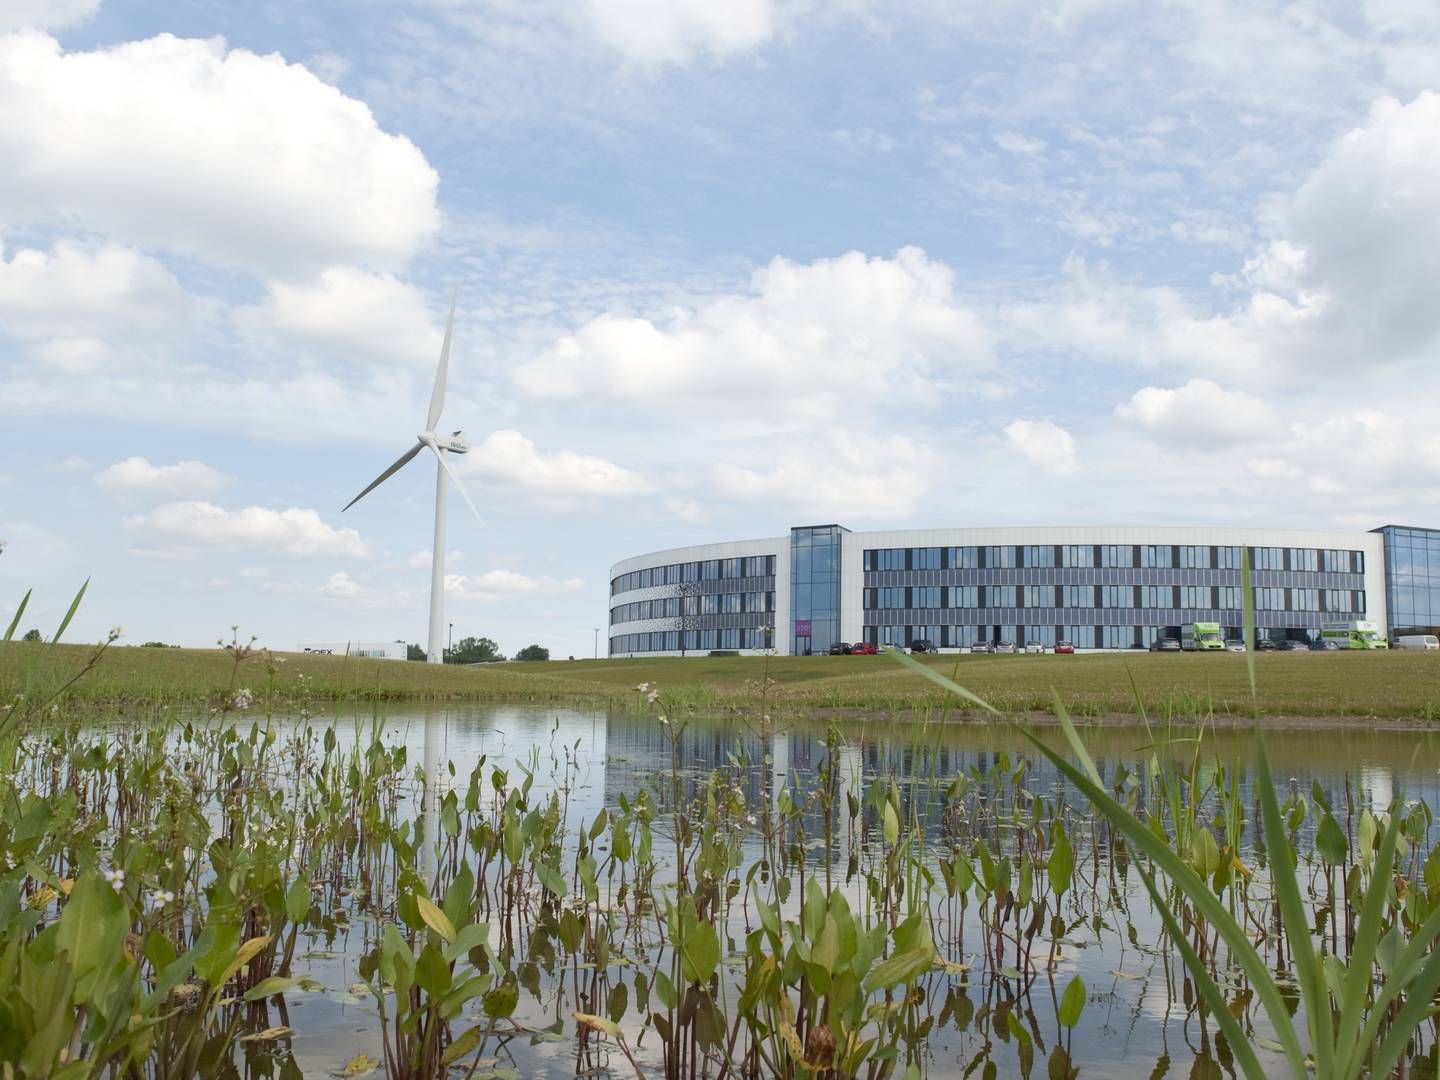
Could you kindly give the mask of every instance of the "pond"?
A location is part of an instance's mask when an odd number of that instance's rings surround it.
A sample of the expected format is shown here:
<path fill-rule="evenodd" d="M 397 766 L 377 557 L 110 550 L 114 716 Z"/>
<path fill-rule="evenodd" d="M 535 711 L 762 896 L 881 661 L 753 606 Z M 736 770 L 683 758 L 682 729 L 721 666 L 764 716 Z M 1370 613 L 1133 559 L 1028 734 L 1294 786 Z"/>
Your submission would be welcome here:
<path fill-rule="evenodd" d="M 1440 737 L 1420 731 L 1325 725 L 1272 731 L 1265 742 L 1274 783 L 1265 785 L 1249 731 L 1097 725 L 1080 729 L 1083 752 L 1056 726 L 1037 729 L 1043 751 L 1016 727 L 919 716 L 772 724 L 766 716 L 692 716 L 660 697 L 638 712 L 499 706 L 265 717 L 243 702 L 183 719 L 59 717 L 8 745 L 0 808 L 0 1062 L 31 1055 L 30 1075 L 79 1057 L 136 1075 L 473 1077 L 590 1076 L 1137 1077 L 1302 1073 L 1307 1003 L 1333 993 L 1344 1054 L 1393 1053 L 1410 1075 L 1434 1075 L 1435 1017 L 1420 971 L 1440 930 L 1440 865 L 1430 808 L 1440 803 Z M 1296 941 L 1336 957 L 1311 984 Z M 1274 853 L 1294 849 L 1295 873 L 1272 876 Z M 1282 921 L 1282 881 L 1300 889 Z M 1206 973 L 1197 982 L 1176 941 Z"/>
<path fill-rule="evenodd" d="M 775 896 L 773 877 L 793 883 L 777 905 L 781 920 L 801 918 L 807 877 L 844 893 L 853 912 L 878 905 L 875 883 L 893 849 L 872 793 L 893 785 L 898 820 L 912 824 L 916 856 L 932 892 L 927 906 L 938 959 L 911 989 L 923 1029 L 913 1060 L 922 1075 L 1148 1077 L 1231 1073 L 1235 1064 L 1165 937 L 1152 901 L 1126 859 L 1111 859 L 1113 836 L 1091 825 L 1084 801 L 1019 732 L 1002 725 L 849 720 L 832 735 L 818 722 L 765 732 L 745 720 L 694 718 L 668 725 L 651 713 L 480 706 L 392 713 L 382 719 L 385 743 L 406 746 L 408 763 L 439 767 L 440 788 L 463 792 L 477 766 L 533 776 L 528 806 L 556 793 L 563 821 L 561 866 L 573 865 L 580 831 L 604 812 L 612 824 L 633 811 L 641 791 L 653 800 L 654 894 L 674 898 L 676 804 L 698 828 L 706 800 L 732 800 L 733 854 L 718 874 L 731 896 L 711 908 L 722 952 L 719 1004 L 728 1017 L 743 983 L 746 935 L 760 926 L 751 895 Z M 653 914 L 616 922 L 607 965 L 567 955 L 547 934 L 513 943 L 519 993 L 509 1032 L 487 1039 L 476 1076 L 664 1075 L 654 972 L 664 969 L 665 928 Z M 1366 812 L 1382 816 L 1397 795 L 1437 806 L 1440 739 L 1433 735 L 1351 728 L 1273 731 L 1266 745 L 1282 798 L 1311 810 L 1293 829 L 1299 850 L 1313 854 L 1322 801 L 1350 837 Z M 353 910 L 307 932 L 293 969 L 324 987 L 287 995 L 287 1039 L 244 1044 L 250 1066 L 262 1072 L 340 1074 L 357 1056 L 384 1059 L 375 1000 L 362 987 L 361 957 L 375 946 L 375 913 Z M 1227 803 L 1242 810 L 1237 859 L 1255 870 L 1254 740 L 1250 732 L 1177 730 L 1166 735 L 1140 727 L 1102 726 L 1082 731 L 1103 778 L 1142 808 L 1158 797 L 1165 778 L 1180 775 L 1202 825 L 1223 819 Z M 948 896 L 944 865 L 958 854 L 976 865 L 975 842 L 1012 857 L 1011 907 L 1024 862 L 1033 863 L 1035 893 L 1047 857 L 1044 821 L 1069 820 L 1079 870 L 1066 896 L 1052 899 L 1038 929 L 1029 910 L 1008 914 Z M 1254 1034 L 1262 1062 L 1283 1074 L 1286 1065 L 1242 978 L 1220 966 L 1228 992 Z M 634 1064 L 613 1045 L 593 1037 L 578 1044 L 573 1012 L 609 1014 L 627 1038 Z M 1087 1001 L 1073 1030 L 1059 1024 L 1063 993 L 1078 974 Z M 338 720 L 340 738 L 372 739 L 371 717 Z M 600 883 L 597 909 L 626 911 L 613 881 Z M 484 1017 L 478 1000 L 451 1026 L 456 1034 Z M 684 839 L 687 876 L 698 876 L 694 836 Z M 409 785 L 397 796 L 417 814 L 419 790 Z M 834 821 L 827 844 L 823 793 L 828 790 Z M 1427 830 L 1412 855 L 1422 865 L 1431 845 Z M 1268 890 L 1249 897 L 1257 912 L 1269 911 Z M 604 859 L 612 833 L 597 837 L 596 855 Z M 443 831 L 436 801 L 429 833 Z M 1061 747 L 1061 733 L 1049 728 L 1043 738 Z M 1283 948 L 1270 955 L 1284 977 Z M 702 1058 L 696 1073 L 722 1072 Z M 1417 1051 L 1433 1044 L 1433 1032 L 1421 1036 Z M 273 1012 L 251 1026 L 277 1023 Z M 1225 844 L 1223 824 L 1210 830 Z"/>

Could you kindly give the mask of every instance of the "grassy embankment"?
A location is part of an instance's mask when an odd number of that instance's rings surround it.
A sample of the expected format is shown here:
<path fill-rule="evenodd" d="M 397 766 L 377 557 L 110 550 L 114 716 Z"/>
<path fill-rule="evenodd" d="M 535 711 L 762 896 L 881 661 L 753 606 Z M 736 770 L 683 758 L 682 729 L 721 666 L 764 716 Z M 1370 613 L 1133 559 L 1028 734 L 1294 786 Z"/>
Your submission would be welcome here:
<path fill-rule="evenodd" d="M 884 713 L 955 706 L 940 690 L 882 656 L 791 658 L 709 657 L 521 663 L 460 667 L 287 654 L 275 665 L 258 653 L 237 667 L 225 651 L 112 647 L 67 696 L 70 703 L 148 707 L 215 703 L 232 688 L 247 687 L 261 705 L 271 693 L 277 709 L 308 701 L 500 701 L 587 705 L 639 705 L 633 687 L 640 682 L 659 683 L 670 697 L 704 712 L 756 708 L 766 670 L 771 680 L 767 707 L 773 712 L 859 710 Z M 1121 653 L 1083 656 L 937 656 L 925 660 L 948 675 L 958 667 L 958 681 L 1009 713 L 1044 713 L 1052 709 L 1052 686 L 1072 713 L 1083 719 L 1136 713 L 1134 685 L 1151 716 L 1249 715 L 1249 694 L 1243 655 Z M 1372 717 L 1440 720 L 1440 656 L 1415 652 L 1258 654 L 1261 714 L 1273 717 Z M 0 643 L 0 703 L 58 686 L 83 666 L 91 647 Z"/>

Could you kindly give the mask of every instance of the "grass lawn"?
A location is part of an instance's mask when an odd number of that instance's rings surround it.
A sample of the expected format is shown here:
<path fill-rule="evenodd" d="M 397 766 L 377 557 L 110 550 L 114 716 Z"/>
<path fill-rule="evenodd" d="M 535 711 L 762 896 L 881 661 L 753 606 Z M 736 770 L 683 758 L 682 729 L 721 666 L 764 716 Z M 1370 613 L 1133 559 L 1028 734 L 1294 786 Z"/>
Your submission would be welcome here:
<path fill-rule="evenodd" d="M 937 687 L 887 657 L 703 657 L 510 663 L 465 667 L 294 654 L 257 654 L 237 667 L 225 651 L 113 647 L 67 692 L 70 702 L 144 706 L 215 703 L 233 688 L 248 688 L 260 703 L 273 692 L 277 707 L 292 707 L 305 701 L 509 701 L 586 704 L 639 704 L 633 687 L 642 681 L 658 685 L 674 706 L 719 711 L 757 708 L 767 676 L 770 711 L 862 710 L 881 713 L 953 705 Z M 923 659 L 1007 713 L 1050 712 L 1053 688 L 1074 715 L 1088 717 L 1136 713 L 1135 688 L 1152 717 L 1249 713 L 1246 656 L 1238 654 L 1157 654 L 1127 652 L 1094 655 L 932 656 Z M 1409 651 L 1388 652 L 1262 653 L 1254 656 L 1262 711 L 1273 716 L 1335 716 L 1440 719 L 1440 655 Z M 53 691 L 82 668 L 92 649 L 81 645 L 0 644 L 0 703 L 23 693 L 32 700 Z"/>

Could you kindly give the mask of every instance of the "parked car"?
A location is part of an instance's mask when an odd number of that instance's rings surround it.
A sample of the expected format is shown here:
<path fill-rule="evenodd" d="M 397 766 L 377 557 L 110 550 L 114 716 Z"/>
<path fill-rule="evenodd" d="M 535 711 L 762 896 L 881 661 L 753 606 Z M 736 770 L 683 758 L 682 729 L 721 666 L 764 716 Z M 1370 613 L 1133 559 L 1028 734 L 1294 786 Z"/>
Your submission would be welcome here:
<path fill-rule="evenodd" d="M 877 646 L 869 641 L 852 644 L 849 651 L 851 655 L 876 655 L 878 652 Z"/>
<path fill-rule="evenodd" d="M 829 655 L 848 655 L 852 646 L 848 643 L 842 642 L 835 642 L 829 647 L 828 651 Z"/>
<path fill-rule="evenodd" d="M 1311 642 L 1309 646 L 1309 651 L 1340 651 L 1341 647 L 1339 641 L 1320 638 Z"/>
<path fill-rule="evenodd" d="M 1158 638 L 1149 646 L 1151 652 L 1172 651 L 1180 651 L 1182 647 L 1181 643 L 1177 638 Z"/>
<path fill-rule="evenodd" d="M 993 648 L 989 643 L 981 642 L 975 642 L 969 648 L 969 652 L 973 654 L 989 654 L 993 652 Z"/>
<path fill-rule="evenodd" d="M 1257 651 L 1273 651 L 1277 649 L 1277 644 L 1274 639 L 1267 638 L 1259 638 L 1256 643 L 1256 647 Z"/>
<path fill-rule="evenodd" d="M 1243 653 L 1247 651 L 1245 643 L 1242 639 L 1227 639 L 1225 643 L 1225 647 L 1227 651 Z"/>
<path fill-rule="evenodd" d="M 995 644 L 993 651 L 998 654 L 1014 654 L 1016 651 L 1016 645 L 1011 641 L 1001 640 Z"/>
<path fill-rule="evenodd" d="M 933 643 L 927 639 L 914 639 L 910 646 L 911 653 L 932 653 L 937 651 Z"/>
<path fill-rule="evenodd" d="M 1062 640 L 1057 642 L 1054 651 L 1057 654 L 1074 654 L 1075 650 L 1073 644 L 1067 640 Z"/>
<path fill-rule="evenodd" d="M 1286 638 L 1281 640 L 1276 643 L 1275 648 L 1279 651 L 1303 651 L 1308 647 L 1298 640 Z"/>
<path fill-rule="evenodd" d="M 1030 640 L 1025 643 L 1024 652 L 1028 654 L 1044 654 L 1045 648 L 1041 642 L 1034 640 Z"/>

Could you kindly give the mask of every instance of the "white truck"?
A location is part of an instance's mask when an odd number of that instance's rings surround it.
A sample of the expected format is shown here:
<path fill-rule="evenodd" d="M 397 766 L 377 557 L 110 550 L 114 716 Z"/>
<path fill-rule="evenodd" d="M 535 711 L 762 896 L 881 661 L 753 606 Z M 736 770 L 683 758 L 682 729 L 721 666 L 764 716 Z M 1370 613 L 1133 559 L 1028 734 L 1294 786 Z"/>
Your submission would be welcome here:
<path fill-rule="evenodd" d="M 1435 650 L 1440 650 L 1440 641 L 1435 634 L 1418 634 L 1416 635 L 1400 635 L 1395 640 L 1395 646 L 1400 649 Z"/>

